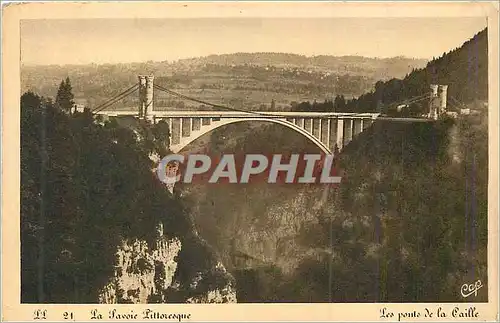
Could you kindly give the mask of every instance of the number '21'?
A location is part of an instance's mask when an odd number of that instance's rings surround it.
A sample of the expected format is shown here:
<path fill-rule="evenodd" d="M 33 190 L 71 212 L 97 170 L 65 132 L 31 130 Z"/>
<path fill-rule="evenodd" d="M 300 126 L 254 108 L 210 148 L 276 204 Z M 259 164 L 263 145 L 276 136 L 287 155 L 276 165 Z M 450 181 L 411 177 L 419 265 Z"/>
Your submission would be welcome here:
<path fill-rule="evenodd" d="M 68 312 L 64 312 L 63 314 L 63 318 L 66 319 L 73 319 L 74 315 L 73 317 L 73 312 L 69 312 L 68 314 Z"/>

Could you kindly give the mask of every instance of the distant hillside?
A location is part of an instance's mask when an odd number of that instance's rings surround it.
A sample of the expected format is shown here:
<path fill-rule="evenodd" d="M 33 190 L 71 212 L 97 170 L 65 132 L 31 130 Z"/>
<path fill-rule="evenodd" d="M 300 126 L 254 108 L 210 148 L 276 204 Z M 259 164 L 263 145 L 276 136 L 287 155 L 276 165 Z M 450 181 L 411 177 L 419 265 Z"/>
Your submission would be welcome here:
<path fill-rule="evenodd" d="M 46 97 L 54 97 L 61 80 L 69 76 L 77 102 L 92 108 L 109 99 L 137 82 L 137 74 L 153 73 L 156 77 L 155 83 L 178 91 L 186 95 L 214 103 L 229 105 L 236 108 L 262 110 L 271 109 L 274 101 L 274 109 L 288 110 L 293 102 L 330 99 L 340 92 L 348 98 L 356 97 L 372 89 L 376 81 L 404 76 L 413 69 L 424 65 L 426 61 L 403 58 L 378 59 L 353 56 L 338 57 L 328 56 L 309 57 L 292 54 L 268 53 L 238 53 L 226 55 L 214 55 L 200 58 L 186 59 L 171 63 L 165 62 L 151 62 L 123 64 L 47 66 L 22 66 L 21 71 L 21 92 L 31 90 Z M 188 101 L 180 101 L 157 92 L 155 106 L 168 108 L 199 109 L 198 105 Z M 117 103 L 114 107 L 123 108 L 137 106 L 137 98 L 133 96 Z"/>
<path fill-rule="evenodd" d="M 488 97 L 488 48 L 487 29 L 484 29 L 461 46 L 429 62 L 425 68 L 414 70 L 402 80 L 393 79 L 385 82 L 377 82 L 375 90 L 349 103 L 347 108 L 358 109 L 370 105 L 374 111 L 376 106 L 375 100 L 384 104 L 388 104 L 423 94 L 428 93 L 430 84 L 443 84 L 448 85 L 448 96 L 450 104 L 456 106 L 459 102 L 468 103 L 478 100 L 486 101 Z"/>
<path fill-rule="evenodd" d="M 318 103 L 314 105 L 306 102 L 301 104 L 298 108 L 299 110 L 338 111 L 390 112 L 391 104 L 401 102 L 406 99 L 429 93 L 431 84 L 441 84 L 448 85 L 448 104 L 451 109 L 461 107 L 465 104 L 477 101 L 488 101 L 488 49 L 487 28 L 478 33 L 471 39 L 467 41 L 460 47 L 432 60 L 423 68 L 414 69 L 402 79 L 394 78 L 387 81 L 380 81 L 376 82 L 374 89 L 354 99 L 345 101 L 341 96 L 337 97 L 334 102 Z M 411 112 L 417 115 L 428 110 L 428 101 L 422 101 L 421 103 L 412 105 Z"/>
<path fill-rule="evenodd" d="M 477 99 L 482 100 L 487 100 L 488 96 L 488 42 L 487 29 L 484 29 L 460 47 L 428 63 L 425 69 L 418 69 L 403 80 L 410 83 L 418 82 L 422 84 L 422 90 L 432 83 L 445 84 L 449 84 L 449 95 L 458 99 L 464 102 L 470 102 Z"/>
<path fill-rule="evenodd" d="M 179 60 L 176 64 L 187 66 L 198 66 L 208 64 L 213 64 L 225 66 L 238 65 L 273 66 L 275 67 L 309 69 L 315 71 L 322 71 L 345 74 L 370 76 L 379 79 L 385 79 L 395 77 L 402 77 L 408 73 L 414 68 L 424 67 L 428 60 L 421 59 L 415 59 L 403 57 L 385 58 L 381 59 L 377 58 L 370 58 L 359 56 L 337 56 L 323 55 L 308 57 L 308 56 L 286 53 L 233 53 L 235 54 L 212 55 L 204 57 Z"/>

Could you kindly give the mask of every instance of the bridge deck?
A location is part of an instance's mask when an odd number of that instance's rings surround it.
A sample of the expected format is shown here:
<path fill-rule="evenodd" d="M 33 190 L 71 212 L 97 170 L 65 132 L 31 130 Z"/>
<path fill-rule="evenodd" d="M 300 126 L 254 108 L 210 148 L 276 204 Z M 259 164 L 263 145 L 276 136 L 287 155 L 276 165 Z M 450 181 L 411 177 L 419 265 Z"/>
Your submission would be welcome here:
<path fill-rule="evenodd" d="M 380 115 L 377 113 L 340 113 L 318 112 L 289 112 L 253 111 L 246 112 L 230 111 L 184 111 L 175 110 L 171 111 L 152 111 L 148 113 L 149 115 L 161 118 L 196 117 L 202 117 L 237 118 L 298 118 L 359 118 L 366 119 L 368 118 L 375 119 Z M 98 113 L 100 114 L 112 116 L 129 115 L 137 115 L 137 111 L 102 111 Z"/>
<path fill-rule="evenodd" d="M 290 128 L 306 137 L 314 143 L 324 152 L 329 154 L 338 149 L 339 151 L 369 127 L 377 120 L 388 120 L 392 122 L 430 122 L 435 120 L 423 118 L 393 118 L 377 113 L 345 113 L 323 112 L 293 112 L 259 111 L 185 111 L 173 110 L 175 111 L 150 111 L 147 116 L 154 122 L 164 120 L 168 125 L 170 130 L 171 144 L 170 148 L 174 152 L 178 152 L 194 140 L 215 129 L 232 123 L 246 121 L 260 121 L 277 123 Z M 130 116 L 138 117 L 137 111 L 125 111 L 103 111 L 98 114 L 110 117 Z"/>
<path fill-rule="evenodd" d="M 377 120 L 384 120 L 394 122 L 435 122 L 436 120 L 429 118 L 410 118 L 392 117 L 378 117 Z"/>
<path fill-rule="evenodd" d="M 397 122 L 434 122 L 435 120 L 431 118 L 399 117 L 392 117 L 382 116 L 378 113 L 341 113 L 319 112 L 281 112 L 277 111 L 273 112 L 267 111 L 251 111 L 247 112 L 225 111 L 185 111 L 174 110 L 170 111 L 153 111 L 148 114 L 158 118 L 185 118 L 198 117 L 221 118 L 305 118 L 326 118 L 373 119 Z M 100 114 L 110 116 L 137 116 L 137 111 L 102 111 L 97 114 Z"/>

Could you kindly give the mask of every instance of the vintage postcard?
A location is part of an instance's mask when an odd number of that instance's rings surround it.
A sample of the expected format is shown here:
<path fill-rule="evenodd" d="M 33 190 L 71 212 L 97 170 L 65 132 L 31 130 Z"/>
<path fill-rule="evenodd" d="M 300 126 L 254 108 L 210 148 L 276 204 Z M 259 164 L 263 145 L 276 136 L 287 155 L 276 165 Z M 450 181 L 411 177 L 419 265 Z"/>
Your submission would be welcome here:
<path fill-rule="evenodd" d="M 259 321 L 378 321 L 386 322 L 441 321 L 498 321 L 498 2 L 116 2 L 65 2 L 7 3 L 2 5 L 2 321 L 154 321 L 158 322 Z"/>

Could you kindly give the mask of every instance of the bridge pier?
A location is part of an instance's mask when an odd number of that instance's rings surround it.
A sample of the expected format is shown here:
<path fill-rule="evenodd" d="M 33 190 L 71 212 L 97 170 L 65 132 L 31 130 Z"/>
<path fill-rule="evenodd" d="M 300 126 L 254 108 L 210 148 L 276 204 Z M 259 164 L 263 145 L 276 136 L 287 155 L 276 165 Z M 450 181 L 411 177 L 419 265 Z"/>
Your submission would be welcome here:
<path fill-rule="evenodd" d="M 169 125 L 170 136 L 172 136 L 172 120 L 173 119 L 169 118 L 167 120 L 168 127 Z"/>
<path fill-rule="evenodd" d="M 363 124 L 363 131 L 368 128 L 372 125 L 373 121 L 372 119 L 364 119 Z"/>
<path fill-rule="evenodd" d="M 312 119 L 304 119 L 304 129 L 308 132 L 312 134 Z"/>
<path fill-rule="evenodd" d="M 171 121 L 171 144 L 175 145 L 180 143 L 181 125 L 181 118 L 172 118 Z"/>
<path fill-rule="evenodd" d="M 343 137 L 344 139 L 343 146 L 346 146 L 353 138 L 353 119 L 350 118 L 344 121 L 344 133 Z"/>
<path fill-rule="evenodd" d="M 353 138 L 357 137 L 362 131 L 362 119 L 354 119 L 353 122 Z"/>
<path fill-rule="evenodd" d="M 328 146 L 331 152 L 333 152 L 333 148 L 334 148 L 337 142 L 338 123 L 338 119 L 336 118 L 331 118 L 333 119 L 329 119 L 329 127 L 330 129 L 328 137 Z"/>
<path fill-rule="evenodd" d="M 339 149 L 342 149 L 344 146 L 344 119 L 340 118 L 338 118 L 337 121 L 337 135 L 336 142 Z"/>
<path fill-rule="evenodd" d="M 181 118 L 182 125 L 181 128 L 181 138 L 184 137 L 189 137 L 191 132 L 191 126 L 192 128 L 191 122 L 191 118 Z"/>
<path fill-rule="evenodd" d="M 330 135 L 330 130 L 331 132 L 330 125 L 330 119 L 320 119 L 320 138 L 319 136 L 320 141 L 326 144 L 326 146 L 330 148 L 330 139 L 329 141 Z"/>
<path fill-rule="evenodd" d="M 192 121 L 192 131 L 199 131 L 201 128 L 201 118 L 194 118 Z"/>
<path fill-rule="evenodd" d="M 320 120 L 315 118 L 313 119 L 312 120 L 312 135 L 317 138 L 319 138 L 321 129 L 320 126 Z"/>

